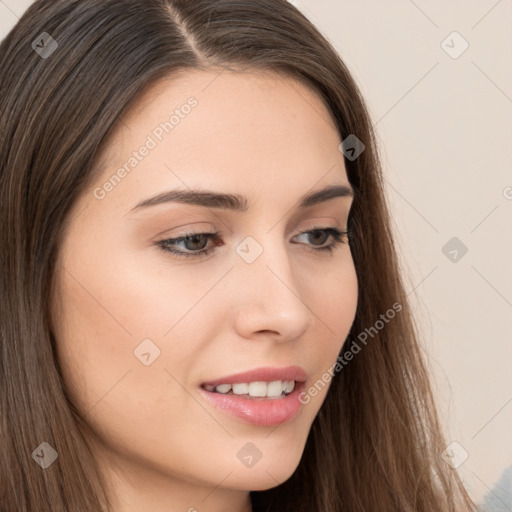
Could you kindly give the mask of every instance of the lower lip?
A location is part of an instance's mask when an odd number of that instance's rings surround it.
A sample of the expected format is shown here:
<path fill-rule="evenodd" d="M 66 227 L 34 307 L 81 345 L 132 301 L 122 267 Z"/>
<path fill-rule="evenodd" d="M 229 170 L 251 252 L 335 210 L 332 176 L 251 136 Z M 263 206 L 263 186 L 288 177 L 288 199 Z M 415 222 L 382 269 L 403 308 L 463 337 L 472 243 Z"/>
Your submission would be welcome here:
<path fill-rule="evenodd" d="M 300 383 L 296 382 L 294 390 L 289 394 L 281 398 L 247 398 L 242 395 L 214 393 L 200 388 L 202 395 L 219 409 L 247 423 L 259 426 L 276 426 L 291 420 L 296 416 L 302 405 L 299 399 L 299 395 L 304 385 L 303 381 Z"/>

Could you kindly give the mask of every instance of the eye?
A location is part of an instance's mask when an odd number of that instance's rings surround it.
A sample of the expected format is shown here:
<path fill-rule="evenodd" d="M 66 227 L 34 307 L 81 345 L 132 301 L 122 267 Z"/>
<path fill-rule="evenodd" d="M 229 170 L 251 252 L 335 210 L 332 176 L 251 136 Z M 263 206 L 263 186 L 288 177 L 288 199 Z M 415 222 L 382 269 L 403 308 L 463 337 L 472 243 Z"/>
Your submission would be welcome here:
<path fill-rule="evenodd" d="M 214 233 L 193 233 L 185 234 L 179 237 L 163 240 L 156 244 L 163 250 L 181 257 L 196 257 L 205 254 L 209 254 L 212 249 L 206 247 L 207 242 L 212 239 L 215 243 L 214 246 L 219 246 L 223 245 L 220 238 L 220 232 Z M 178 244 L 184 244 L 185 251 L 177 249 Z"/>
<path fill-rule="evenodd" d="M 349 242 L 349 238 L 350 230 L 341 231 L 336 228 L 326 228 L 316 227 L 311 230 L 302 233 L 297 236 L 304 236 L 313 241 L 320 242 L 311 244 L 314 248 L 313 251 L 327 251 L 332 252 L 339 244 L 343 244 L 347 245 Z M 333 240 L 329 245 L 322 245 L 332 236 Z"/>
<path fill-rule="evenodd" d="M 208 254 L 214 249 L 207 246 L 209 240 L 214 241 L 213 246 L 218 247 L 224 245 L 220 236 L 220 232 L 210 233 L 196 233 L 190 232 L 177 237 L 163 240 L 155 243 L 159 248 L 166 252 L 174 254 L 180 257 L 197 257 Z M 343 244 L 347 245 L 349 241 L 350 230 L 345 231 L 341 231 L 336 228 L 326 228 L 316 227 L 311 230 L 301 233 L 296 237 L 304 237 L 313 243 L 305 244 L 313 247 L 311 250 L 315 252 L 326 251 L 332 252 L 338 246 Z M 327 245 L 323 244 L 332 237 L 333 241 Z M 181 245 L 181 249 L 176 249 Z"/>

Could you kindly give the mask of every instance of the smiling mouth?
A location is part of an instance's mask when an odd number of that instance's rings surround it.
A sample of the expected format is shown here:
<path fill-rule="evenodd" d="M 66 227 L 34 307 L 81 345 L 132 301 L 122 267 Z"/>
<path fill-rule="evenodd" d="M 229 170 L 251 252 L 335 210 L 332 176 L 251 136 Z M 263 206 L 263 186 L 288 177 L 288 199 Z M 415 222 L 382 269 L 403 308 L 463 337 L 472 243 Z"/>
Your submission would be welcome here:
<path fill-rule="evenodd" d="M 292 393 L 295 388 L 296 381 L 284 381 L 278 380 L 269 382 L 262 381 L 258 381 L 243 383 L 237 383 L 231 384 L 227 383 L 216 385 L 202 385 L 202 388 L 209 392 L 226 395 L 236 395 L 244 398 L 263 399 L 275 399 L 282 398 Z"/>
<path fill-rule="evenodd" d="M 299 397 L 305 388 L 306 382 L 305 372 L 292 369 L 278 370 L 259 369 L 255 371 L 247 372 L 233 376 L 220 378 L 216 381 L 204 382 L 199 388 L 203 397 L 218 410 L 246 423 L 254 425 L 267 427 L 279 425 L 293 420 L 301 409 L 303 405 Z M 280 381 L 278 375 L 282 377 Z"/>

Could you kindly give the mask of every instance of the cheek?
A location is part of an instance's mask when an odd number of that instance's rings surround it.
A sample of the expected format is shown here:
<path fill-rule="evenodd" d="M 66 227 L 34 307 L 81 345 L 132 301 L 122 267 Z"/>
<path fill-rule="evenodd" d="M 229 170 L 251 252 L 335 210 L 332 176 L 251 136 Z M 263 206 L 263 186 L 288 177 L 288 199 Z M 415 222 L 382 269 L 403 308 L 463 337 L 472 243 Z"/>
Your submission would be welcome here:
<path fill-rule="evenodd" d="M 315 298 L 311 301 L 315 306 L 314 312 L 321 327 L 326 334 L 324 349 L 325 359 L 330 359 L 328 353 L 332 357 L 340 350 L 346 338 L 354 320 L 356 314 L 358 298 L 358 282 L 354 264 L 351 256 L 347 253 L 338 265 L 330 267 L 322 274 L 320 282 L 313 289 L 313 282 L 308 285 L 311 290 L 315 289 Z"/>
<path fill-rule="evenodd" d="M 64 265 L 66 270 L 63 274 L 63 285 L 60 292 L 62 316 L 73 325 L 73 332 L 87 334 L 88 339 L 101 341 L 104 351 L 110 351 L 113 355 L 122 356 L 128 347 L 147 338 L 161 338 L 168 333 L 201 297 L 207 288 L 204 281 L 194 283 L 192 272 L 181 272 L 179 265 L 172 264 L 166 265 L 164 258 L 148 258 L 146 254 L 127 251 L 121 252 L 101 244 L 97 244 L 105 249 L 100 253 L 79 251 L 80 257 L 68 258 Z"/>
<path fill-rule="evenodd" d="M 317 287 L 315 298 L 310 302 L 316 306 L 311 308 L 317 317 L 318 328 L 314 337 L 314 343 L 309 346 L 307 359 L 311 365 L 311 375 L 306 384 L 305 395 L 303 395 L 303 404 L 312 416 L 316 415 L 327 395 L 335 370 L 337 358 L 349 333 L 356 315 L 358 298 L 358 284 L 356 272 L 351 258 L 341 266 L 326 273 Z"/>
<path fill-rule="evenodd" d="M 194 437 L 201 440 L 201 432 L 215 427 L 211 419 L 183 390 L 193 369 L 199 347 L 191 335 L 190 322 L 177 323 L 200 297 L 193 290 L 185 298 L 177 292 L 174 299 L 167 282 L 149 277 L 132 261 L 116 258 L 116 267 L 93 260 L 91 255 L 86 266 L 69 260 L 61 277 L 58 289 L 56 313 L 53 321 L 59 361 L 69 394 L 73 402 L 99 437 L 118 453 L 131 453 L 143 459 L 162 461 L 169 466 L 182 466 Z M 149 353 L 150 365 L 143 364 L 145 353 Z M 144 351 L 137 350 L 144 340 Z M 176 324 L 167 336 L 163 336 Z"/>
<path fill-rule="evenodd" d="M 83 413 L 90 411 L 99 401 L 116 403 L 115 407 L 125 407 L 128 415 L 133 412 L 144 413 L 147 403 L 162 401 L 159 391 L 168 399 L 179 401 L 180 394 L 174 382 L 164 369 L 168 367 L 174 374 L 177 367 L 182 373 L 175 376 L 183 383 L 186 378 L 186 373 L 193 360 L 192 353 L 197 350 L 192 339 L 187 339 L 188 343 L 180 343 L 179 335 L 185 336 L 179 328 L 173 329 L 197 298 L 193 289 L 173 285 L 152 274 L 139 258 L 118 254 L 98 243 L 97 247 L 104 247 L 104 251 L 88 252 L 85 245 L 80 250 L 68 251 L 63 261 L 62 271 L 57 280 L 56 306 L 53 321 L 59 362 L 68 390 Z M 173 344 L 171 358 L 169 350 L 171 340 Z M 152 398 L 144 401 L 142 396 Z"/>

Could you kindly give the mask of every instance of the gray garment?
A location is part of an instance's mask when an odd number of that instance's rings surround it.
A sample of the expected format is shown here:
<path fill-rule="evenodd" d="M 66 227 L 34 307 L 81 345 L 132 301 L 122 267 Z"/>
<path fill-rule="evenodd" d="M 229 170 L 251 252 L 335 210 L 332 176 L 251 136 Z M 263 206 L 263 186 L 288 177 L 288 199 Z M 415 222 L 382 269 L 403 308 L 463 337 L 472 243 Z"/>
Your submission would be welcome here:
<path fill-rule="evenodd" d="M 512 512 L 512 466 L 510 466 L 504 470 L 499 480 L 486 496 L 484 498 L 482 503 L 479 507 L 480 512 Z"/>

